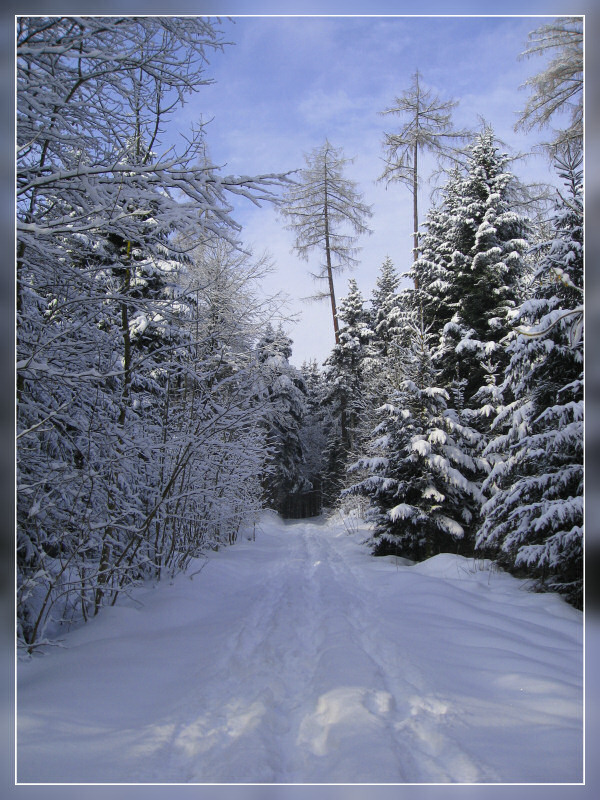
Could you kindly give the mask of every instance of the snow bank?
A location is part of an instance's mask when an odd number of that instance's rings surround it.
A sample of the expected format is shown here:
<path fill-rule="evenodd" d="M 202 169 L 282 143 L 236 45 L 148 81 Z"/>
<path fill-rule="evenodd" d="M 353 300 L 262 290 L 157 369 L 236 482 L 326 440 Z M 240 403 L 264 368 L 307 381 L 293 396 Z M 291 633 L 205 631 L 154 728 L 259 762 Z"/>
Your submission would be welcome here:
<path fill-rule="evenodd" d="M 489 572 L 495 570 L 490 560 L 467 558 L 459 555 L 448 553 L 442 553 L 414 565 L 414 571 L 431 577 L 457 579 L 463 580 L 480 578 L 485 572 L 485 581 L 489 580 Z"/>

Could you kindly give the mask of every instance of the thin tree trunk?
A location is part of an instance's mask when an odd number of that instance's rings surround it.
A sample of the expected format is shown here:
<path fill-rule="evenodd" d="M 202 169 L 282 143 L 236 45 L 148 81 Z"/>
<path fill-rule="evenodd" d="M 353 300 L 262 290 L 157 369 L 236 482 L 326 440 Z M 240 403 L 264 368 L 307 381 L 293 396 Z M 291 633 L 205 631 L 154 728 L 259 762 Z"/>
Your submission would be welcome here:
<path fill-rule="evenodd" d="M 335 296 L 332 272 L 330 250 L 328 240 L 328 234 L 326 234 L 327 240 L 326 250 L 327 260 L 327 268 L 329 291 L 331 302 L 332 313 L 334 329 L 335 341 L 336 345 L 340 343 L 339 333 L 339 329 Z"/>
<path fill-rule="evenodd" d="M 416 74 L 417 80 L 417 101 L 415 123 L 415 136 L 413 160 L 413 263 L 417 261 L 419 253 L 418 228 L 418 156 L 419 124 L 420 96 L 418 77 L 419 75 L 418 70 Z M 418 278 L 415 274 L 414 282 L 415 290 L 419 290 Z"/>
<path fill-rule="evenodd" d="M 338 321 L 332 270 L 329 228 L 328 205 L 327 176 L 327 164 L 325 160 L 324 181 L 324 211 L 325 233 L 325 244 L 327 273 L 333 320 L 335 341 L 336 345 L 340 344 L 339 326 Z M 341 438 L 344 445 L 348 446 L 347 414 L 342 403 L 340 418 Z"/>
<path fill-rule="evenodd" d="M 418 182 L 418 146 L 416 141 L 414 145 L 413 166 L 413 261 L 417 261 L 419 252 L 418 231 L 418 198 L 417 194 Z"/>
<path fill-rule="evenodd" d="M 107 528 L 103 541 L 97 578 L 97 584 L 95 593 L 94 612 L 95 617 L 100 610 L 105 592 L 104 588 L 107 584 L 109 575 L 108 574 L 109 570 L 110 546 L 107 540 L 110 533 L 112 533 L 112 528 Z"/>
<path fill-rule="evenodd" d="M 327 165 L 325 161 L 324 188 L 324 211 L 325 233 L 325 245 L 326 255 L 327 273 L 332 312 L 334 329 L 335 341 L 339 345 L 339 330 L 335 297 L 332 269 L 330 239 L 329 228 L 328 205 L 327 174 Z"/>

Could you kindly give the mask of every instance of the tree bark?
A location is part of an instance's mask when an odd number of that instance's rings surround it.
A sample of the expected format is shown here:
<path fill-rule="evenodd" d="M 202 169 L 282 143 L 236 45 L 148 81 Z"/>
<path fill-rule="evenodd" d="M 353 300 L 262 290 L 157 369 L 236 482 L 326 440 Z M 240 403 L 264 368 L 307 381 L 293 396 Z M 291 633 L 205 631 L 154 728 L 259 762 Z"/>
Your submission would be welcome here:
<path fill-rule="evenodd" d="M 335 341 L 339 345 L 339 329 L 333 279 L 329 230 L 328 205 L 327 176 L 327 164 L 325 160 L 324 177 L 324 211 L 325 233 L 325 245 L 326 255 L 327 273 L 332 312 L 334 329 Z"/>
<path fill-rule="evenodd" d="M 418 145 L 419 123 L 419 107 L 417 104 L 416 117 L 416 135 L 414 144 L 413 165 L 413 264 L 417 261 L 419 253 L 418 228 Z M 419 290 L 418 278 L 415 274 L 414 281 L 415 290 Z"/>
<path fill-rule="evenodd" d="M 417 195 L 418 179 L 418 146 L 416 141 L 414 146 L 413 167 L 413 262 L 418 259 L 419 242 L 418 241 L 418 199 Z"/>
<path fill-rule="evenodd" d="M 417 99 L 415 121 L 415 135 L 413 161 L 413 264 L 417 261 L 419 252 L 418 231 L 418 153 L 419 131 L 420 92 L 419 89 L 419 74 L 417 69 L 416 77 Z M 415 274 L 414 283 L 415 290 L 419 289 L 418 278 Z"/>

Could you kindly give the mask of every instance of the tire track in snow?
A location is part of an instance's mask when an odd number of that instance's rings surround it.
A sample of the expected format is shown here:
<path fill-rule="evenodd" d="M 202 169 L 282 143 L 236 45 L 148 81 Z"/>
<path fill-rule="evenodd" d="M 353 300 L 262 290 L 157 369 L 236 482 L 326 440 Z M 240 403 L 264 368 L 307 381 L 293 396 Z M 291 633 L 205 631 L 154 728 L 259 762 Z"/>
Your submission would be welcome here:
<path fill-rule="evenodd" d="M 286 541 L 290 551 L 266 571 L 261 589 L 254 593 L 243 610 L 242 621 L 231 635 L 227 648 L 227 671 L 219 682 L 208 689 L 210 698 L 204 716 L 212 722 L 212 729 L 204 731 L 214 739 L 193 767 L 185 766 L 190 780 L 226 782 L 287 782 L 289 753 L 295 746 L 295 718 L 310 688 L 318 643 L 313 635 L 316 604 L 313 584 L 307 575 L 310 560 L 305 538 L 291 533 Z M 184 766 L 181 757 L 172 757 L 173 766 L 180 769 Z"/>
<path fill-rule="evenodd" d="M 210 691 L 204 718 L 211 721 L 201 729 L 204 750 L 193 766 L 179 758 L 172 760 L 173 772 L 184 769 L 189 781 L 246 782 L 351 782 L 384 783 L 428 780 L 451 781 L 477 777 L 481 772 L 442 730 L 448 718 L 447 708 L 424 684 L 419 668 L 401 653 L 398 644 L 388 640 L 379 624 L 372 589 L 362 571 L 353 565 L 327 529 L 313 523 L 288 523 L 284 534 L 288 551 L 283 558 L 266 565 L 263 586 L 249 597 L 240 622 L 228 641 L 226 657 L 219 658 L 227 672 Z"/>
<path fill-rule="evenodd" d="M 304 524 L 302 534 L 307 544 L 312 565 L 310 579 L 314 586 L 314 634 L 318 639 L 314 676 L 298 727 L 297 747 L 292 761 L 296 776 L 307 775 L 314 780 L 364 782 L 402 782 L 406 780 L 404 760 L 394 747 L 390 726 L 395 711 L 396 699 L 390 689 L 384 671 L 365 649 L 359 630 L 353 621 L 365 607 L 365 599 L 351 571 L 340 572 L 335 566 L 337 556 L 327 530 L 313 524 Z"/>
<path fill-rule="evenodd" d="M 377 603 L 373 595 L 374 583 L 365 576 L 364 566 L 358 567 L 351 562 L 346 548 L 336 547 L 336 538 L 328 536 L 329 562 L 337 584 L 346 584 L 351 580 L 356 586 L 354 601 L 349 608 L 348 619 L 365 654 L 377 666 L 386 693 L 392 700 L 386 720 L 388 730 L 401 763 L 402 780 L 408 782 L 434 781 L 441 782 L 497 780 L 496 772 L 478 763 L 458 745 L 455 739 L 444 731 L 453 718 L 451 707 L 437 696 L 435 689 L 426 684 L 423 671 L 406 653 L 407 647 L 402 648 L 402 643 L 390 640 L 379 618 Z"/>

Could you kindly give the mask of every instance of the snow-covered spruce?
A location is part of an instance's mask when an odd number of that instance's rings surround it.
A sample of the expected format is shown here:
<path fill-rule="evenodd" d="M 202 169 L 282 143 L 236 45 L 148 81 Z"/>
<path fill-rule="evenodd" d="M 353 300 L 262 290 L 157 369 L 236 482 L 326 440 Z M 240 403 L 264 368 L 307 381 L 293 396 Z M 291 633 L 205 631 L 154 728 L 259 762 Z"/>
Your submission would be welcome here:
<path fill-rule="evenodd" d="M 373 432 L 368 455 L 358 459 L 349 470 L 361 479 L 345 492 L 367 496 L 372 504 L 369 519 L 375 524 L 374 545 L 376 554 L 394 553 L 419 560 L 444 551 L 469 552 L 472 548 L 472 529 L 482 497 L 475 477 L 488 466 L 484 460 L 471 456 L 480 434 L 462 423 L 457 413 L 447 407 L 448 392 L 437 385 L 430 347 L 431 334 L 420 324 L 412 323 L 412 343 L 402 351 L 402 366 L 405 377 L 398 388 L 390 393 L 390 401 L 379 409 L 382 419 Z"/>
<path fill-rule="evenodd" d="M 305 474 L 303 445 L 301 431 L 306 412 L 306 396 L 307 392 L 301 372 L 288 362 L 292 352 L 292 342 L 280 326 L 275 331 L 269 322 L 257 347 L 257 357 L 259 368 L 259 382 L 257 386 L 257 394 L 262 406 L 262 425 L 265 431 L 269 454 L 262 476 L 263 498 L 268 507 L 281 512 L 286 495 L 313 488 Z"/>
<path fill-rule="evenodd" d="M 331 407 L 326 404 L 327 388 L 323 373 L 320 369 L 317 360 L 313 359 L 308 362 L 304 362 L 301 368 L 301 373 L 306 391 L 306 411 L 300 429 L 300 435 L 304 457 L 303 472 L 305 479 L 315 488 L 321 487 L 324 477 L 325 457 L 328 435 L 334 426 L 334 422 Z"/>
<path fill-rule="evenodd" d="M 391 260 L 388 255 L 384 261 L 380 269 L 371 298 L 371 310 L 373 337 L 373 343 L 376 354 L 381 357 L 377 366 L 381 366 L 381 360 L 389 355 L 391 343 L 400 335 L 405 319 L 405 315 L 399 292 L 400 279 Z"/>
<path fill-rule="evenodd" d="M 365 421 L 369 406 L 368 389 L 370 367 L 373 356 L 371 317 L 355 279 L 349 279 L 348 294 L 341 300 L 339 308 L 339 340 L 324 364 L 324 374 L 327 390 L 324 401 L 331 413 L 333 424 L 329 432 L 325 455 L 326 478 L 324 487 L 327 501 L 335 504 L 345 483 L 345 471 L 352 453 L 362 452 Z"/>
<path fill-rule="evenodd" d="M 446 324 L 451 321 L 457 309 L 457 293 L 453 286 L 455 276 L 451 266 L 456 247 L 455 225 L 458 219 L 458 210 L 461 200 L 461 184 L 462 176 L 459 168 L 455 167 L 441 190 L 441 199 L 438 205 L 431 206 L 419 236 L 419 256 L 407 274 L 411 278 L 415 288 L 406 292 L 412 306 L 422 314 L 425 325 L 439 338 Z"/>
<path fill-rule="evenodd" d="M 582 604 L 583 504 L 583 218 L 581 156 L 575 152 L 557 159 L 558 170 L 565 181 L 567 192 L 558 199 L 554 227 L 554 238 L 541 249 L 545 253 L 532 294 L 514 314 L 515 329 L 508 339 L 510 362 L 500 390 L 514 400 L 501 406 L 492 423 L 495 434 L 486 451 L 496 462 L 484 486 L 489 498 L 483 507 L 484 521 L 477 538 L 478 548 L 496 556 L 501 564 L 514 571 L 523 570 L 538 577 L 539 588 L 562 592 L 575 606 Z"/>
<path fill-rule="evenodd" d="M 433 215 L 432 242 L 427 243 L 434 253 L 415 266 L 423 301 L 425 319 L 433 324 L 440 341 L 436 348 L 436 359 L 444 386 L 450 386 L 454 380 L 464 381 L 464 402 L 466 408 L 477 409 L 479 405 L 475 395 L 486 382 L 485 362 L 492 360 L 497 375 L 501 375 L 507 362 L 500 341 L 509 329 L 509 314 L 518 303 L 518 287 L 526 266 L 524 259 L 528 221 L 512 209 L 512 196 L 515 178 L 507 169 L 508 157 L 500 152 L 492 130 L 485 127 L 471 146 L 464 176 L 453 176 L 446 187 L 446 199 L 441 211 Z"/>

